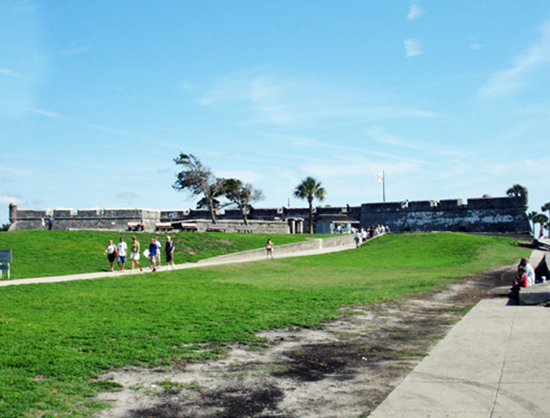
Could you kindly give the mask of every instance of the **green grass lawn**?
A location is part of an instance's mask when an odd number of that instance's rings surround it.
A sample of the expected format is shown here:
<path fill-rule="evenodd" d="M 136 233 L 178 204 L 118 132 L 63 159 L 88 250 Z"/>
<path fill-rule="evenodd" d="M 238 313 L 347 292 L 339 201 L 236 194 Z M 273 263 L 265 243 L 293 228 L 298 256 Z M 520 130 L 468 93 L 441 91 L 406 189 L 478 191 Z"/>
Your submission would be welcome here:
<path fill-rule="evenodd" d="M 141 245 L 141 252 L 147 248 L 152 237 L 158 236 L 160 241 L 164 245 L 166 235 L 170 235 L 176 244 L 175 263 L 192 262 L 225 254 L 260 248 L 263 248 L 269 236 L 279 245 L 303 241 L 313 235 L 267 234 L 207 233 L 187 233 L 165 234 L 100 231 L 88 231 L 27 230 L 5 233 L 0 233 L 0 249 L 12 249 L 13 262 L 11 266 L 11 279 L 53 276 L 104 271 L 110 270 L 109 263 L 103 253 L 110 239 L 116 244 L 121 236 L 130 248 L 132 235 L 136 236 Z M 141 257 L 143 264 L 148 266 L 147 258 Z M 126 268 L 130 269 L 130 263 L 126 262 Z"/>
<path fill-rule="evenodd" d="M 358 249 L 316 256 L 268 260 L 258 262 L 138 275 L 129 275 L 82 281 L 0 287 L 0 417 L 88 417 L 103 406 L 90 400 L 95 393 L 113 386 L 112 382 L 99 381 L 96 377 L 112 368 L 134 365 L 157 366 L 217 355 L 224 344 L 237 341 L 244 343 L 256 340 L 255 334 L 262 330 L 285 327 L 310 327 L 318 325 L 336 315 L 340 306 L 367 304 L 414 295 L 463 276 L 500 265 L 513 263 L 530 252 L 511 240 L 502 238 L 445 233 L 425 234 L 390 234 L 372 241 Z M 57 259 L 43 251 L 43 268 L 55 274 L 58 265 L 66 275 L 66 259 L 71 257 L 58 248 Z M 101 253 L 103 245 L 97 245 L 97 235 L 90 235 L 92 242 L 84 246 L 81 233 L 64 233 L 78 236 L 78 245 Z M 266 237 L 239 235 L 226 241 L 257 238 L 262 247 Z M 52 237 L 46 233 L 42 235 L 28 235 L 35 240 Z M 230 236 L 203 234 L 213 239 Z M 235 247 L 246 248 L 251 244 L 238 243 Z"/>

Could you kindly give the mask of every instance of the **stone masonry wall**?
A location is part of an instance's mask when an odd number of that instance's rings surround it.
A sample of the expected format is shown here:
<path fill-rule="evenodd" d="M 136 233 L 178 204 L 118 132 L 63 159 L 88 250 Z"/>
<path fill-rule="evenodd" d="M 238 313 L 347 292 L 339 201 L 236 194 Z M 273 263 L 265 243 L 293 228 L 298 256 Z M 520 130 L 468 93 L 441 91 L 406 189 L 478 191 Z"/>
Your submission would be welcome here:
<path fill-rule="evenodd" d="M 468 199 L 465 205 L 461 199 L 379 203 L 366 203 L 358 207 L 314 207 L 314 216 L 325 215 L 343 214 L 359 220 L 361 228 L 381 224 L 388 225 L 393 232 L 410 231 L 449 231 L 462 232 L 531 234 L 531 227 L 526 214 L 528 197 L 526 191 L 522 197 L 489 197 Z M 15 221 L 10 230 L 40 228 L 41 218 L 47 219 L 52 214 L 55 219 L 55 229 L 77 229 L 126 230 L 128 222 L 144 221 L 146 230 L 153 231 L 158 223 L 196 223 L 198 231 L 208 230 L 211 224 L 209 210 L 178 209 L 172 210 L 124 209 L 91 209 L 74 211 L 70 209 L 57 209 L 53 211 L 15 209 L 14 215 Z M 309 215 L 308 207 L 283 208 L 254 208 L 248 216 L 251 227 L 247 229 L 256 232 L 279 233 L 287 233 L 291 232 L 290 223 L 295 221 L 307 223 Z M 234 209 L 228 209 L 224 212 L 216 211 L 217 225 L 228 231 L 240 231 L 244 230 L 240 212 Z"/>

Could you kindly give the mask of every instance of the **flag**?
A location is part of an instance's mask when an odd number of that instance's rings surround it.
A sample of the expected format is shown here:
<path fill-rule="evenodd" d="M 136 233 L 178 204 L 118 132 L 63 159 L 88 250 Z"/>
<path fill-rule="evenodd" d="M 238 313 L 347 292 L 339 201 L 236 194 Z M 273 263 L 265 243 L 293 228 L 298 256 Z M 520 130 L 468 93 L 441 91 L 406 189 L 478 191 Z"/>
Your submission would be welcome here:
<path fill-rule="evenodd" d="M 381 173 L 376 174 L 376 181 L 379 182 L 383 182 L 384 176 L 384 172 L 379 172 Z"/>

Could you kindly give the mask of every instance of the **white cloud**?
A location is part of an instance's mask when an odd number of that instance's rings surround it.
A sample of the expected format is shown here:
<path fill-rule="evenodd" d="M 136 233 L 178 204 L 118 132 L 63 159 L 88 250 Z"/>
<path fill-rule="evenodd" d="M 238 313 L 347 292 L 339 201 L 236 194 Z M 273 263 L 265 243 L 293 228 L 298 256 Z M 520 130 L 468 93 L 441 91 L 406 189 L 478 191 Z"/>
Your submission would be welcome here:
<path fill-rule="evenodd" d="M 414 20 L 421 17 L 423 14 L 423 10 L 419 5 L 415 4 L 412 4 L 410 8 L 407 17 L 408 20 Z"/>
<path fill-rule="evenodd" d="M 408 57 L 412 57 L 420 55 L 423 53 L 421 42 L 420 40 L 410 38 L 403 41 L 404 46 L 406 51 L 406 56 Z"/>
<path fill-rule="evenodd" d="M 9 76 L 7 77 L 17 78 L 26 79 L 27 77 L 12 70 L 5 68 L 0 68 L 0 75 Z"/>
<path fill-rule="evenodd" d="M 246 123 L 256 125 L 264 124 L 281 126 L 312 125 L 318 128 L 332 121 L 360 121 L 412 117 L 432 117 L 436 115 L 432 112 L 399 105 L 387 104 L 387 94 L 375 92 L 353 85 L 343 86 L 323 78 L 277 75 L 238 74 L 224 78 L 196 100 L 201 105 L 221 108 L 225 104 L 231 112 L 240 111 L 247 116 Z"/>
<path fill-rule="evenodd" d="M 533 82 L 532 73 L 547 66 L 550 61 L 550 21 L 541 28 L 541 36 L 538 42 L 528 48 L 525 53 L 520 55 L 515 58 L 512 66 L 508 69 L 494 73 L 486 84 L 479 90 L 479 99 L 497 99 L 520 91 L 525 87 L 528 82 Z"/>

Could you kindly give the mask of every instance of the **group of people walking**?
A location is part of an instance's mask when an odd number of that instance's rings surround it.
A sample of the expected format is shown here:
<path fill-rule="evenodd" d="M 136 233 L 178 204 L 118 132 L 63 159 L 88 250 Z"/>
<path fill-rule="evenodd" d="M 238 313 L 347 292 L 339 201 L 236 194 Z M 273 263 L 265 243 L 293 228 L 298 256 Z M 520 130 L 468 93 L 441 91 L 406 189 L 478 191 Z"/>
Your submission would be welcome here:
<path fill-rule="evenodd" d="M 385 233 L 390 232 L 389 227 L 382 225 L 378 225 L 376 228 L 372 225 L 366 229 L 361 227 L 362 230 L 356 229 L 354 233 L 354 240 L 357 248 L 361 245 L 361 244 L 374 237 Z"/>
<path fill-rule="evenodd" d="M 116 260 L 120 272 L 124 271 L 127 258 L 128 247 L 122 236 L 115 247 L 113 240 L 109 240 L 106 248 L 103 254 L 107 255 L 111 271 L 114 271 L 114 264 Z M 153 237 L 148 247 L 142 254 L 149 259 L 151 271 L 155 271 L 161 267 L 161 259 L 162 245 L 157 237 Z M 130 252 L 131 272 L 135 273 L 135 266 L 139 267 L 140 271 L 144 271 L 140 261 L 141 245 L 135 236 L 132 236 L 132 242 L 130 246 Z M 166 241 L 164 245 L 165 259 L 168 267 L 174 268 L 174 258 L 175 245 L 170 236 L 166 236 Z"/>

